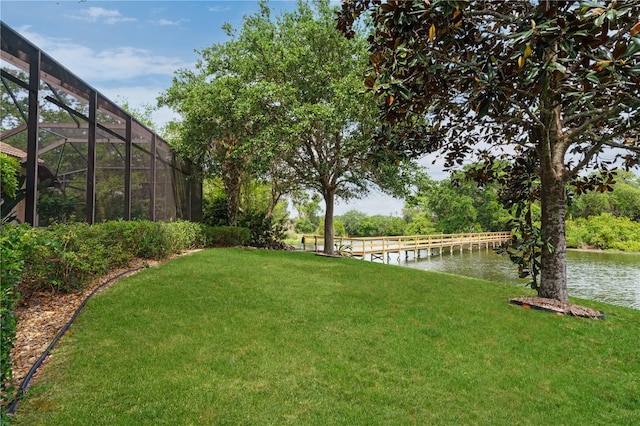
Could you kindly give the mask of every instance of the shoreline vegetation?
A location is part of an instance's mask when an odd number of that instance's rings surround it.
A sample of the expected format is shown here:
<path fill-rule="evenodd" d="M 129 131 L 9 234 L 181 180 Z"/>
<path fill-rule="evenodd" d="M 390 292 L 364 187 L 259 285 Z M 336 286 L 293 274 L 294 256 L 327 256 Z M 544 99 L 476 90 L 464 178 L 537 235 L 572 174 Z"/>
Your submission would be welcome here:
<path fill-rule="evenodd" d="M 609 213 L 603 213 L 602 215 L 585 218 L 569 219 L 566 223 L 567 245 L 570 247 L 580 248 L 584 247 L 604 249 L 615 249 L 630 252 L 640 252 L 640 222 L 634 221 L 627 217 L 617 217 Z"/>
<path fill-rule="evenodd" d="M 507 299 L 533 293 L 510 285 L 347 259 L 337 260 L 307 253 L 236 249 L 206 249 L 144 270 L 117 283 L 90 300 L 69 333 L 62 340 L 20 406 L 11 424 L 73 424 L 79 419 L 91 419 L 91 424 L 266 423 L 344 424 L 473 423 L 480 420 L 498 424 L 580 423 L 589 422 L 631 424 L 640 414 L 637 385 L 640 362 L 637 356 L 640 311 L 586 300 L 578 303 L 606 312 L 605 321 L 554 315 L 509 304 Z"/>
<path fill-rule="evenodd" d="M 586 247 L 574 248 L 570 247 L 566 249 L 571 251 L 586 252 L 591 252 L 596 253 L 600 252 L 605 253 L 617 253 L 621 254 L 640 255 L 640 251 L 631 251 L 616 249 L 602 249 L 595 247 Z"/>
<path fill-rule="evenodd" d="M 566 222 L 566 231 L 567 247 L 576 249 L 591 248 L 604 250 L 613 249 L 628 252 L 640 252 L 640 222 L 625 216 L 618 216 L 605 212 L 600 214 L 586 217 L 569 217 Z M 368 216 L 364 213 L 353 210 L 341 215 L 336 216 L 334 223 L 335 236 L 363 237 L 412 235 L 420 235 L 509 230 L 502 226 L 491 228 L 481 227 L 471 230 L 458 227 L 451 232 L 440 229 L 416 226 L 417 219 L 380 215 Z M 315 227 L 311 226 L 301 233 L 298 229 L 294 232 L 290 231 L 286 240 L 288 244 L 297 245 L 302 234 L 322 234 L 322 222 Z"/>

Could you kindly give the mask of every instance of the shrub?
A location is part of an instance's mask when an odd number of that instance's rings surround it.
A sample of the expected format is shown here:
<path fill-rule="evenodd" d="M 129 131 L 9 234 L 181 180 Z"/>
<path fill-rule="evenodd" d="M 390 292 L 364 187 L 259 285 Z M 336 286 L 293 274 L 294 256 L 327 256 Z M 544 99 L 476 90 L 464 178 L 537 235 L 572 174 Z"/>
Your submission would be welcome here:
<path fill-rule="evenodd" d="M 250 241 L 251 235 L 251 231 L 247 228 L 242 227 L 220 226 L 213 227 L 211 226 L 207 226 L 204 231 L 205 237 L 205 245 L 209 247 L 229 247 L 241 245 L 245 245 Z"/>
<path fill-rule="evenodd" d="M 67 223 L 71 223 L 74 217 L 82 217 L 83 213 L 82 210 L 83 206 L 79 202 L 77 198 L 63 193 L 61 188 L 51 187 L 40 190 L 37 205 L 40 226 L 47 226 L 58 222 Z"/>
<path fill-rule="evenodd" d="M 625 217 L 616 217 L 608 213 L 597 216 L 592 216 L 586 219 L 582 218 L 567 221 L 567 245 L 570 247 L 578 247 L 593 246 L 602 249 L 615 249 L 629 251 L 640 251 L 640 223 L 631 220 Z"/>
<path fill-rule="evenodd" d="M 193 222 L 178 220 L 180 221 L 171 222 L 167 223 L 163 222 L 161 224 L 165 229 L 170 243 L 169 250 L 169 254 L 179 253 L 184 250 L 192 249 L 204 246 L 204 238 L 202 225 Z"/>
<path fill-rule="evenodd" d="M 13 397 L 13 388 L 11 380 L 11 370 L 10 353 L 15 337 L 16 324 L 15 309 L 19 296 L 18 289 L 25 296 L 31 292 L 44 290 L 67 291 L 80 288 L 96 277 L 107 272 L 112 268 L 125 266 L 135 257 L 159 259 L 186 249 L 201 246 L 204 238 L 201 225 L 183 221 L 168 223 L 142 221 L 116 221 L 90 225 L 82 223 L 58 224 L 45 228 L 33 228 L 26 225 L 2 225 L 0 236 L 1 284 L 0 301 L 1 377 L 2 414 Z M 245 239 L 249 239 L 249 231 L 245 229 Z"/>
<path fill-rule="evenodd" d="M 251 236 L 249 244 L 257 248 L 280 249 L 284 248 L 284 241 L 286 230 L 285 223 L 286 219 L 281 219 L 277 220 L 272 217 L 265 217 L 265 214 L 260 212 L 245 213 L 240 219 L 241 225 L 250 229 Z"/>
<path fill-rule="evenodd" d="M 69 291 L 80 288 L 89 282 L 95 277 L 106 272 L 113 267 L 128 263 L 123 260 L 119 247 L 112 245 L 102 239 L 99 229 L 82 223 L 58 224 L 46 229 L 36 228 L 30 229 L 25 235 L 24 261 L 25 267 L 23 272 L 21 289 L 26 293 L 48 289 L 55 291 Z"/>
<path fill-rule="evenodd" d="M 167 223 L 163 222 L 138 221 L 137 235 L 138 245 L 135 255 L 142 258 L 161 259 L 166 257 L 171 254 L 202 245 L 202 230 L 201 225 L 184 221 L 179 221 Z"/>
<path fill-rule="evenodd" d="M 20 163 L 16 158 L 10 157 L 4 153 L 0 153 L 0 194 L 4 200 L 5 196 L 11 198 L 15 197 L 16 193 L 19 188 L 19 184 L 17 174 L 20 169 Z"/>
<path fill-rule="evenodd" d="M 221 195 L 212 198 L 207 196 L 203 200 L 203 223 L 210 226 L 226 226 L 229 222 L 228 218 L 227 201 L 226 196 Z"/>
<path fill-rule="evenodd" d="M 16 217 L 13 211 L 19 202 L 24 196 L 25 192 L 19 190 L 24 181 L 24 177 L 18 177 L 20 167 L 20 163 L 17 159 L 10 157 L 3 153 L 0 153 L 0 221 L 3 223 L 11 223 Z"/>
<path fill-rule="evenodd" d="M 139 221 L 137 231 L 138 245 L 135 254 L 136 257 L 152 259 L 160 259 L 166 256 L 169 252 L 170 241 L 165 228 L 164 229 L 159 222 Z"/>
<path fill-rule="evenodd" d="M 25 292 L 39 291 L 44 289 L 69 291 L 80 288 L 96 277 L 113 268 L 124 267 L 135 257 L 147 259 L 161 259 L 186 249 L 202 246 L 203 237 L 201 224 L 182 221 L 168 223 L 139 220 L 106 222 L 90 226 L 82 223 L 66 224 L 57 224 L 45 229 L 31 228 L 25 231 L 23 256 L 25 263 L 21 288 Z"/>
<path fill-rule="evenodd" d="M 23 252 L 24 268 L 22 275 L 21 291 L 23 295 L 28 294 L 33 291 L 48 289 L 54 290 L 59 289 L 68 289 L 60 278 L 61 272 L 59 265 L 64 248 L 61 238 L 48 229 L 31 228 L 24 234 L 24 248 Z"/>
<path fill-rule="evenodd" d="M 6 409 L 14 394 L 14 387 L 12 381 L 12 374 L 10 354 L 15 340 L 17 323 L 15 313 L 15 307 L 19 299 L 18 286 L 23 267 L 22 256 L 23 236 L 27 228 L 23 226 L 3 225 L 0 229 L 0 349 L 0 418 L 4 418 Z"/>
<path fill-rule="evenodd" d="M 295 231 L 298 233 L 306 234 L 314 232 L 316 229 L 316 225 L 307 219 L 303 219 L 296 222 L 295 227 Z"/>

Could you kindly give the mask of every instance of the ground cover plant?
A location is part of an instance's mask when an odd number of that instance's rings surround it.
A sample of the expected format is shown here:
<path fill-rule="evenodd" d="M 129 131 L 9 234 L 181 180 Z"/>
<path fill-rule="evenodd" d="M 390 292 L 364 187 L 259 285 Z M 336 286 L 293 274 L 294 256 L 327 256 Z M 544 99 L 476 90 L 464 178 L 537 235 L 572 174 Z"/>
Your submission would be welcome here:
<path fill-rule="evenodd" d="M 320 257 L 312 254 L 235 248 L 207 250 L 181 257 L 121 281 L 91 300 L 23 401 L 11 423 L 18 425 L 156 424 L 365 424 L 633 424 L 640 416 L 640 311 L 586 301 L 579 303 L 606 312 L 606 321 L 554 315 L 511 305 L 506 300 L 531 291 L 520 287 L 355 260 Z"/>

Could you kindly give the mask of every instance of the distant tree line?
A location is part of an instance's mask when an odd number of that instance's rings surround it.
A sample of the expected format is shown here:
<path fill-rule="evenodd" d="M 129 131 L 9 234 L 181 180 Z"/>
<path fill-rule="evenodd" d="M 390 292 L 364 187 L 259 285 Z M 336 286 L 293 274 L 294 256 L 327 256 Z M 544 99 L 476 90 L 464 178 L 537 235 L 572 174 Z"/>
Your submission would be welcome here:
<path fill-rule="evenodd" d="M 580 248 L 614 249 L 640 252 L 640 178 L 628 172 L 618 171 L 615 175 L 615 180 L 605 187 L 600 188 L 603 192 L 593 191 L 570 197 L 568 209 L 567 232 L 567 243 L 569 247 Z"/>
<path fill-rule="evenodd" d="M 511 217 L 499 202 L 499 194 L 497 185 L 486 185 L 482 187 L 472 182 L 465 181 L 463 173 L 455 174 L 450 178 L 436 182 L 423 171 L 416 174 L 411 185 L 413 189 L 406 198 L 402 216 L 369 215 L 365 212 L 352 210 L 335 217 L 334 230 L 336 235 L 359 237 L 410 235 L 441 233 L 458 233 L 509 230 L 508 222 Z M 297 233 L 322 233 L 322 223 L 316 211 L 320 209 L 319 197 L 315 196 L 302 202 L 300 197 L 294 204 L 298 213 L 298 218 L 294 226 Z"/>
<path fill-rule="evenodd" d="M 335 217 L 334 230 L 336 236 L 362 237 L 498 231 L 510 229 L 509 222 L 514 217 L 501 205 L 499 188 L 495 184 L 480 186 L 466 179 L 464 173 L 458 173 L 447 179 L 435 181 L 425 173 L 419 173 L 413 185 L 414 190 L 406 197 L 402 216 L 384 215 L 369 215 L 365 212 L 351 210 Z M 612 174 L 613 179 L 595 191 L 580 193 L 577 187 L 570 187 L 568 201 L 567 238 L 569 247 L 578 248 L 616 249 L 631 251 L 640 251 L 640 178 L 631 173 L 620 170 Z M 323 224 L 318 213 L 321 208 L 319 195 L 301 194 L 294 201 L 298 215 L 293 224 L 296 233 L 313 233 L 322 234 Z M 532 207 L 532 220 L 539 223 L 541 216 L 540 206 L 537 202 Z M 594 178 L 586 175 L 585 179 Z"/>

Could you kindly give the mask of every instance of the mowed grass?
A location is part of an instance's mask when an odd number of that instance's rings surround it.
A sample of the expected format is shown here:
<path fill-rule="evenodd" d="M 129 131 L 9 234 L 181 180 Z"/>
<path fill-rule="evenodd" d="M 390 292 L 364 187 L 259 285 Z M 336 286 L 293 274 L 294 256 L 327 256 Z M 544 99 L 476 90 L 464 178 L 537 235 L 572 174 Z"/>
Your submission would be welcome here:
<path fill-rule="evenodd" d="M 23 401 L 12 423 L 20 425 L 187 425 L 194 424 L 267 425 L 279 424 L 314 425 L 508 424 L 629 425 L 640 422 L 640 311 L 585 301 L 578 303 L 605 311 L 606 321 L 561 316 L 510 305 L 507 299 L 527 293 L 520 287 L 357 260 L 318 257 L 313 254 L 239 249 L 214 249 L 182 257 L 124 280 L 93 298 L 61 343 Z"/>

